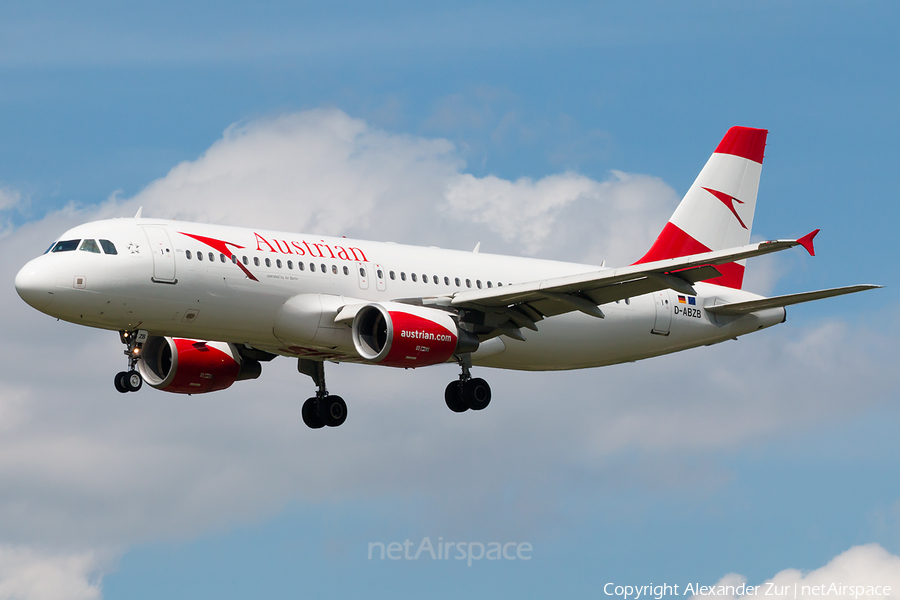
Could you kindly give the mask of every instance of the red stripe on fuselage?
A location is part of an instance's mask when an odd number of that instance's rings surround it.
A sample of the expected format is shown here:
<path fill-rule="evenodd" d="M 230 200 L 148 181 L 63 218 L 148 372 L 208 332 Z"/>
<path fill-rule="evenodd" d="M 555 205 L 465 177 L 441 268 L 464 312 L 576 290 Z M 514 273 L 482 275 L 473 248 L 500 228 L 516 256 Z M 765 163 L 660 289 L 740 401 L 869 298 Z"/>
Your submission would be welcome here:
<path fill-rule="evenodd" d="M 179 232 L 181 234 L 196 240 L 211 247 L 227 257 L 244 272 L 247 277 L 254 281 L 258 281 L 258 279 L 244 266 L 240 260 L 233 259 L 234 254 L 228 247 L 229 245 L 239 249 L 244 249 L 244 247 L 237 244 L 203 236 L 183 232 Z"/>

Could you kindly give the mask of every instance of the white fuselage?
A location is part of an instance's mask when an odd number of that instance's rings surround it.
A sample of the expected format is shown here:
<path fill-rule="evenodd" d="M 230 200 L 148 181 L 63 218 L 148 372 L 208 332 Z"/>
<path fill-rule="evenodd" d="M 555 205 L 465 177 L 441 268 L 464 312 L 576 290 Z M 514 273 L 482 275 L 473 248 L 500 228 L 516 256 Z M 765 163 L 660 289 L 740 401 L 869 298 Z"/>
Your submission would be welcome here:
<path fill-rule="evenodd" d="M 18 275 L 16 285 L 25 300 L 46 314 L 78 324 L 119 331 L 142 329 L 153 335 L 231 342 L 287 356 L 302 356 L 314 352 L 331 360 L 366 361 L 345 353 L 330 354 L 327 347 L 297 349 L 276 337 L 275 323 L 286 300 L 301 294 L 318 294 L 350 303 L 450 296 L 456 292 L 600 271 L 598 266 L 235 227 L 149 219 L 115 219 L 84 224 L 65 233 L 59 240 L 104 240 L 113 243 L 116 254 L 77 249 L 47 253 L 29 262 Z M 754 293 L 698 282 L 696 298 L 667 290 L 602 305 L 603 319 L 576 311 L 549 317 L 537 323 L 538 331 L 522 330 L 525 342 L 502 336 L 489 339 L 472 356 L 474 364 L 508 369 L 547 370 L 586 368 L 631 361 L 718 342 L 782 322 L 786 314 L 782 307 L 736 317 L 715 316 L 703 307 L 758 298 Z"/>

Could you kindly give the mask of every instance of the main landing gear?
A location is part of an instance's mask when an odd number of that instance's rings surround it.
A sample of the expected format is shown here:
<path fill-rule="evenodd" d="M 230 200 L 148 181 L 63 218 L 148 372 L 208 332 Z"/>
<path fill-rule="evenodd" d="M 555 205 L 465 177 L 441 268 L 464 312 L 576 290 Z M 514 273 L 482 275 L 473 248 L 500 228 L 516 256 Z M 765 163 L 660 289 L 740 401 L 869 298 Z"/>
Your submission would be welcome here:
<path fill-rule="evenodd" d="M 125 354 L 128 358 L 128 370 L 117 373 L 114 379 L 115 388 L 121 393 L 135 392 L 142 388 L 143 380 L 140 374 L 136 369 L 142 347 L 148 336 L 147 332 L 143 330 L 136 331 L 120 331 L 120 339 L 126 346 Z"/>
<path fill-rule="evenodd" d="M 301 358 L 298 361 L 298 371 L 311 377 L 317 386 L 316 396 L 305 400 L 301 410 L 301 415 L 305 424 L 312 429 L 317 429 L 325 426 L 336 427 L 345 422 L 347 415 L 347 406 L 343 399 L 339 396 L 328 394 L 325 383 L 324 362 Z"/>
<path fill-rule="evenodd" d="M 456 358 L 461 368 L 461 373 L 458 380 L 450 382 L 445 389 L 445 401 L 448 407 L 454 412 L 460 413 L 469 410 L 482 410 L 487 407 L 491 399 L 491 392 L 490 387 L 484 379 L 471 377 L 470 370 L 471 366 L 471 354 L 466 354 Z"/>

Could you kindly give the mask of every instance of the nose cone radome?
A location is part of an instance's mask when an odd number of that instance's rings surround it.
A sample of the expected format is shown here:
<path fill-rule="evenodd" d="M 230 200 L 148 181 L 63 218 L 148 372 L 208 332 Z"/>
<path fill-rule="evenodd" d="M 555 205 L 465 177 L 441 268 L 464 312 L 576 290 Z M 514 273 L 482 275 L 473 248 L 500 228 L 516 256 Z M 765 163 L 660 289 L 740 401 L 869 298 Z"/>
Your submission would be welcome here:
<path fill-rule="evenodd" d="M 49 305 L 53 298 L 53 293 L 56 286 L 56 275 L 54 267 L 43 260 L 35 259 L 26 264 L 18 273 L 15 279 L 15 286 L 18 294 L 24 301 L 36 309 L 43 310 Z"/>

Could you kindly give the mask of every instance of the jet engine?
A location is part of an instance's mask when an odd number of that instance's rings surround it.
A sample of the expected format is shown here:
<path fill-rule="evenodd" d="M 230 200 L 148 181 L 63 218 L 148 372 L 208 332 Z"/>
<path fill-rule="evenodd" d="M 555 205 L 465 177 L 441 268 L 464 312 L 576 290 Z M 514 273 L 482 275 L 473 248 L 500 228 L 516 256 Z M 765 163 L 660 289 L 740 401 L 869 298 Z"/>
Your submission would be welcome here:
<path fill-rule="evenodd" d="M 473 352 L 478 348 L 479 340 L 473 334 L 460 329 L 450 313 L 437 309 L 390 302 L 369 304 L 357 310 L 352 325 L 352 340 L 357 353 L 363 358 L 383 365 L 408 368 L 444 363 L 454 354 Z"/>
<path fill-rule="evenodd" d="M 230 343 L 152 336 L 144 344 L 137 367 L 144 381 L 154 388 L 169 392 L 190 394 L 211 392 L 228 388 L 237 380 L 256 379 L 261 373 L 261 365 L 257 360 L 243 358 L 236 347 Z"/>

